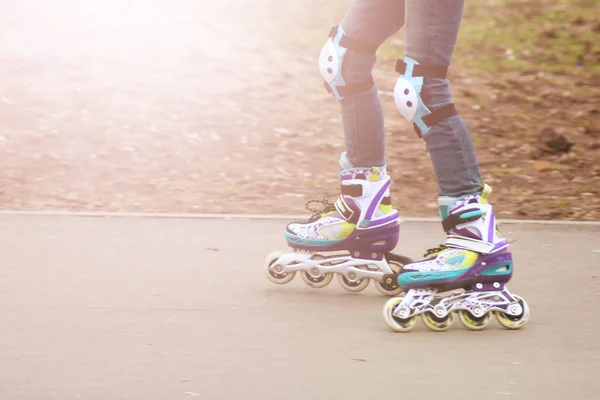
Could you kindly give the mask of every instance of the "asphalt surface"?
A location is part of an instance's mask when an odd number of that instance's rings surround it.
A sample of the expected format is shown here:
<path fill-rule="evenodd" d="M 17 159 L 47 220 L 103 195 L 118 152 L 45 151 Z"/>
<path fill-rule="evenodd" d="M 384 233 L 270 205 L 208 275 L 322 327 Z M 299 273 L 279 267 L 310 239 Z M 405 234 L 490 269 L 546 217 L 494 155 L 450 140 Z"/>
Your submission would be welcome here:
<path fill-rule="evenodd" d="M 421 323 L 408 334 L 393 333 L 385 326 L 381 313 L 386 299 L 371 285 L 361 294 L 344 293 L 335 280 L 325 289 L 309 289 L 298 276 L 288 285 L 278 286 L 264 278 L 263 258 L 274 249 L 285 249 L 282 221 L 14 216 L 2 216 L 0 235 L 2 270 L 0 277 L 0 399 L 142 399 L 146 400 L 207 399 L 499 399 L 600 399 L 600 226 L 501 225 L 504 235 L 515 241 L 512 246 L 516 270 L 509 290 L 524 297 L 532 310 L 529 323 L 519 331 L 507 331 L 494 322 L 482 332 L 469 332 L 457 320 L 449 331 L 442 333 L 429 332 Z M 425 248 L 437 244 L 444 238 L 438 223 L 403 223 L 398 253 L 417 258 Z"/>

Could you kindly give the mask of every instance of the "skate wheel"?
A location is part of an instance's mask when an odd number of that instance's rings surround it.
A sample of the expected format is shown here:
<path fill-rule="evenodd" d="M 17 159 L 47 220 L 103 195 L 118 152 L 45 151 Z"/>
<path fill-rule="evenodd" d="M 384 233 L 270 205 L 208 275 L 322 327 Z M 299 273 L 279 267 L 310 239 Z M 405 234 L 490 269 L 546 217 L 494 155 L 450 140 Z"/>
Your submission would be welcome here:
<path fill-rule="evenodd" d="M 389 261 L 389 265 L 394 273 L 392 276 L 392 274 L 384 275 L 381 281 L 375 281 L 374 284 L 378 291 L 384 295 L 389 296 L 396 296 L 400 294 L 403 290 L 399 285 L 397 279 L 398 274 L 402 271 L 404 265 L 399 262 L 394 260 L 395 261 Z"/>
<path fill-rule="evenodd" d="M 458 313 L 459 319 L 464 326 L 469 329 L 476 331 L 484 329 L 491 321 L 492 313 L 485 313 L 480 317 L 475 316 L 470 311 L 464 310 L 460 310 Z"/>
<path fill-rule="evenodd" d="M 392 331 L 399 332 L 407 332 L 411 330 L 414 326 L 418 317 L 414 316 L 407 318 L 401 318 L 394 315 L 393 316 L 393 312 L 398 305 L 403 301 L 403 297 L 396 297 L 388 300 L 385 304 L 383 308 L 383 314 L 384 320 L 386 324 Z"/>
<path fill-rule="evenodd" d="M 420 316 L 424 325 L 431 330 L 438 332 L 442 332 L 448 330 L 451 326 L 454 320 L 454 313 L 452 312 L 448 313 L 445 317 L 440 317 L 434 314 L 433 312 L 427 311 Z"/>
<path fill-rule="evenodd" d="M 522 312 L 518 315 L 514 315 L 508 314 L 504 312 L 496 311 L 496 317 L 498 321 L 504 328 L 513 330 L 521 328 L 528 321 L 530 312 L 527 303 L 519 296 L 515 295 L 513 296 L 522 307 Z"/>
<path fill-rule="evenodd" d="M 265 260 L 265 272 L 268 279 L 274 283 L 279 284 L 285 284 L 291 281 L 295 277 L 295 272 L 284 272 L 284 267 L 276 263 L 284 252 L 278 251 L 274 251 L 267 256 Z"/>
<path fill-rule="evenodd" d="M 332 281 L 333 277 L 333 273 L 327 273 L 319 274 L 317 270 L 315 275 L 314 271 L 302 271 L 301 276 L 304 282 L 309 286 L 313 288 L 322 288 L 328 285 Z"/>
<path fill-rule="evenodd" d="M 368 286 L 369 282 L 369 278 L 357 279 L 355 278 L 356 274 L 355 272 L 350 272 L 348 279 L 345 275 L 337 273 L 337 277 L 338 281 L 341 287 L 347 291 L 352 292 L 359 292 L 363 290 Z"/>

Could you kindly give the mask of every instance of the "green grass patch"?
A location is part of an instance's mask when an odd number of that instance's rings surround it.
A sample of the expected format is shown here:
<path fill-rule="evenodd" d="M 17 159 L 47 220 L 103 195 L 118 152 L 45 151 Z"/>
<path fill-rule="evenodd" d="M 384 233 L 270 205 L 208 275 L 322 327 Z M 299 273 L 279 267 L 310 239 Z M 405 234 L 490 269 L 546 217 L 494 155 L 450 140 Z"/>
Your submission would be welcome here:
<path fill-rule="evenodd" d="M 556 206 L 561 209 L 567 209 L 571 207 L 571 202 L 567 199 L 561 199 L 556 202 Z"/>
<path fill-rule="evenodd" d="M 600 2 L 596 0 L 482 0 L 465 2 L 465 10 L 454 55 L 454 64 L 467 67 L 474 72 L 490 72 L 563 73 L 570 74 L 581 70 L 600 75 L 600 23 L 597 18 L 600 13 Z M 302 8 L 289 7 L 290 24 L 283 34 L 291 42 L 318 51 L 326 39 L 329 28 L 341 21 L 349 4 L 348 0 L 335 0 L 323 5 L 321 12 L 310 17 Z M 405 34 L 403 28 L 399 33 L 384 43 L 377 53 L 379 57 L 389 59 L 402 57 Z"/>
<path fill-rule="evenodd" d="M 492 167 L 488 169 L 489 173 L 491 173 L 492 176 L 497 178 L 507 176 L 517 175 L 517 174 L 521 173 L 522 169 L 519 167 L 510 167 L 505 168 L 499 167 Z"/>
<path fill-rule="evenodd" d="M 486 73 L 492 72 L 559 73 L 569 74 L 582 70 L 595 74 L 600 74 L 600 23 L 597 18 L 600 13 L 600 2 L 596 0 L 485 0 L 465 3 L 465 10 L 453 59 L 455 65 L 467 67 L 475 73 L 479 71 Z M 394 41 L 405 41 L 403 30 L 379 49 L 379 56 L 386 58 L 397 58 L 402 56 L 403 48 Z"/>
<path fill-rule="evenodd" d="M 598 20 L 593 16 L 600 12 L 600 3 L 595 0 L 491 0 L 466 3 L 464 19 L 455 53 L 455 58 L 474 70 L 543 72 L 554 73 L 571 73 L 581 68 L 592 73 L 600 73 L 600 54 L 598 49 L 593 47 L 600 41 L 600 32 Z M 577 65 L 582 62 L 582 66 Z"/>

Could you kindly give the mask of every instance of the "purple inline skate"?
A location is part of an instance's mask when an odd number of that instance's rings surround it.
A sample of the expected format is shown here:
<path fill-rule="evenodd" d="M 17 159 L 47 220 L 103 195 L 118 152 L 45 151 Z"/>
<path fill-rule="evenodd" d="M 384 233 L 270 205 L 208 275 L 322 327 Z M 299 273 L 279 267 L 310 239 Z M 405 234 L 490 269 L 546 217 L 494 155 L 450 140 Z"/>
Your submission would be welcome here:
<path fill-rule="evenodd" d="M 391 179 L 386 173 L 386 167 L 354 168 L 343 153 L 340 162 L 341 170 L 340 177 L 342 193 L 334 204 L 325 203 L 325 208 L 305 222 L 295 222 L 288 224 L 285 235 L 290 250 L 286 252 L 273 252 L 266 257 L 265 265 L 267 278 L 278 285 L 290 282 L 298 271 L 306 284 L 314 288 L 322 288 L 329 284 L 336 273 L 340 285 L 347 291 L 356 292 L 364 290 L 372 279 L 379 291 L 385 295 L 392 296 L 399 294 L 402 290 L 397 281 L 397 277 L 402 268 L 411 259 L 390 253 L 398 243 L 400 222 L 398 213 L 392 206 L 390 198 L 390 189 Z"/>

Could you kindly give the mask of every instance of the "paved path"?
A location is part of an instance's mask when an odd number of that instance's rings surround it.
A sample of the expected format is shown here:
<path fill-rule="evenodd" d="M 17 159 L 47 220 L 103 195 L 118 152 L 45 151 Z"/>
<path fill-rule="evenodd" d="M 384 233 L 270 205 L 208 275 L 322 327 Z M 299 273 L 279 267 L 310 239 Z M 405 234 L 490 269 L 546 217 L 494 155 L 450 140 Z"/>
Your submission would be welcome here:
<path fill-rule="evenodd" d="M 516 241 L 512 247 L 517 269 L 511 290 L 527 299 L 532 311 L 530 322 L 522 331 L 504 331 L 495 321 L 483 332 L 469 332 L 457 322 L 449 332 L 433 333 L 420 326 L 408 334 L 394 334 L 385 327 L 380 311 L 385 299 L 371 286 L 361 294 L 344 293 L 335 282 L 323 290 L 309 289 L 299 278 L 284 286 L 274 285 L 263 276 L 263 258 L 269 251 L 284 247 L 281 221 L 201 220 L 170 219 L 1 216 L 0 249 L 3 259 L 0 285 L 0 400 L 132 399 L 155 400 L 197 399 L 470 399 L 594 399 L 600 392 L 600 239 L 600 226 L 504 225 L 503 233 Z M 438 225 L 431 223 L 404 223 L 398 252 L 417 258 L 424 248 L 443 239 Z"/>

